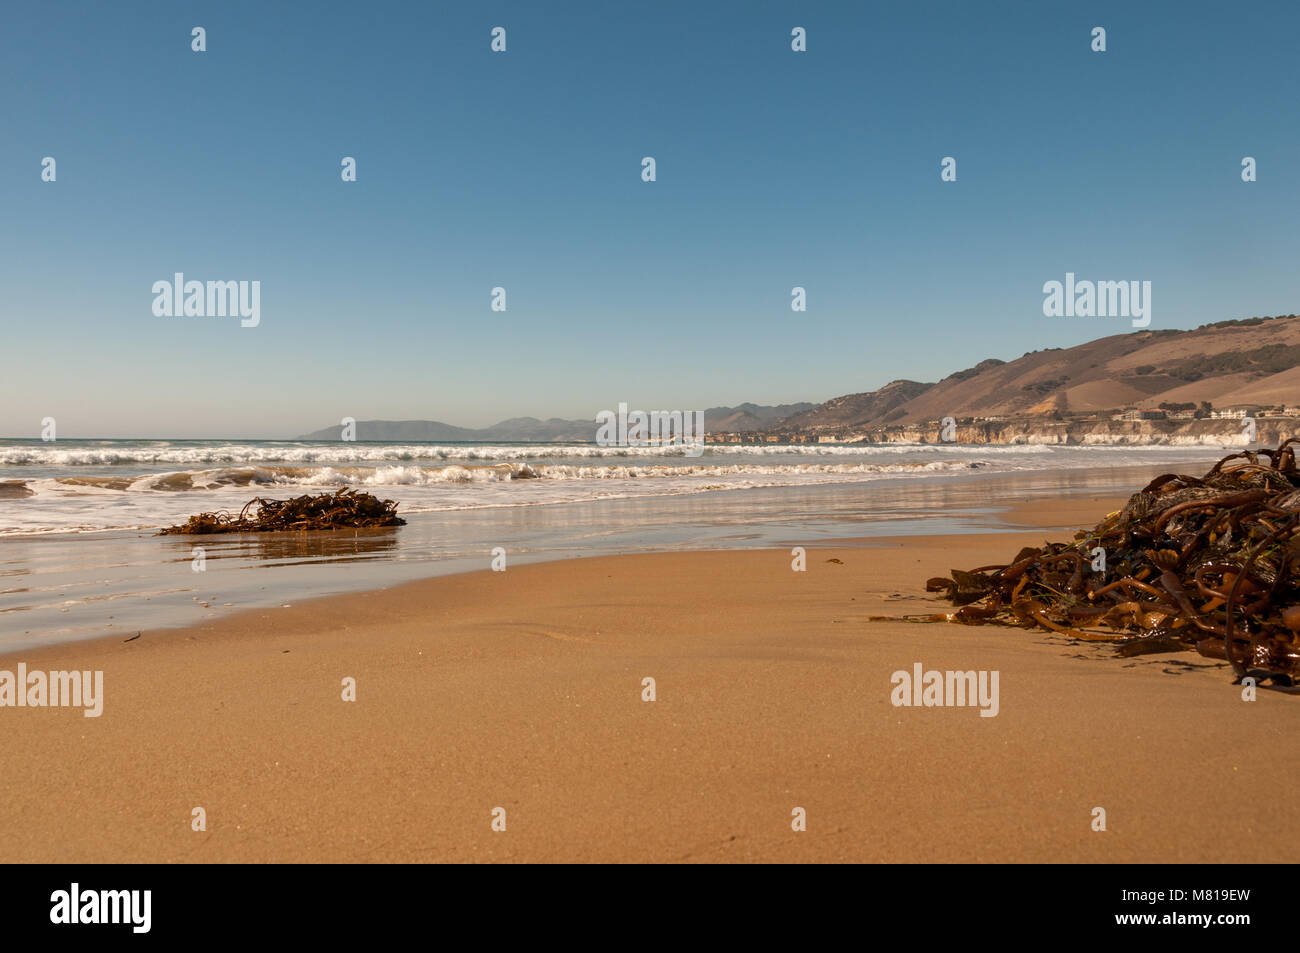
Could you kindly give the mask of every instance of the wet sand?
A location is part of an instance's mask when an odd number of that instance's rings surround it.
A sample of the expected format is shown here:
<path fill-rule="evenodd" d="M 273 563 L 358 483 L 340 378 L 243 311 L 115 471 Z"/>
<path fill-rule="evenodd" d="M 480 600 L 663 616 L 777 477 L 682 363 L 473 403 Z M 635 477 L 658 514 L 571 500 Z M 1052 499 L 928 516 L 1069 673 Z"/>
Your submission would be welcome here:
<path fill-rule="evenodd" d="M 922 585 L 930 574 L 997 561 L 1059 532 L 880 539 L 865 547 L 808 549 L 806 572 L 792 572 L 789 550 L 615 556 L 544 563 L 438 578 L 272 610 L 252 610 L 195 627 L 72 643 L 0 658 L 0 668 L 104 670 L 104 715 L 86 719 L 78 709 L 1 708 L 5 742 L 0 748 L 0 860 L 61 862 L 186 861 L 973 861 L 1276 861 L 1300 833 L 1300 812 L 1286 796 L 1297 774 L 1288 752 L 1300 723 L 1300 698 L 1267 691 L 1244 703 L 1225 666 L 1188 654 L 1127 660 L 1049 635 L 1000 628 L 867 622 L 868 615 L 935 611 Z M 982 718 L 975 707 L 893 707 L 891 674 L 920 662 L 926 669 L 999 671 L 999 714 Z M 1043 504 L 1030 504 L 1019 517 L 1056 527 L 1061 518 Z M 356 701 L 342 701 L 344 678 L 356 679 Z M 191 830 L 195 807 L 205 810 L 207 831 Z M 642 701 L 645 677 L 655 678 L 656 701 Z M 796 807 L 806 811 L 806 831 L 791 830 Z M 1106 831 L 1091 830 L 1098 807 L 1106 809 Z M 505 831 L 492 830 L 495 808 L 505 808 Z M 1119 503 L 1098 498 L 1099 516 Z"/>
<path fill-rule="evenodd" d="M 1150 466 L 984 473 L 929 479 L 773 487 L 580 503 L 408 513 L 405 527 L 314 533 L 158 537 L 153 530 L 1 537 L 0 551 L 0 654 L 100 636 L 201 624 L 244 611 L 488 568 L 496 546 L 508 550 L 511 566 L 583 557 L 689 549 L 698 551 L 858 544 L 883 536 L 981 533 L 1037 525 L 1016 521 L 1017 504 L 1051 498 L 1057 508 L 1052 518 L 1067 525 L 1092 519 L 1093 500 L 1141 486 L 1162 471 Z M 204 571 L 193 571 L 201 550 Z M 521 481 L 525 495 L 533 481 Z"/>

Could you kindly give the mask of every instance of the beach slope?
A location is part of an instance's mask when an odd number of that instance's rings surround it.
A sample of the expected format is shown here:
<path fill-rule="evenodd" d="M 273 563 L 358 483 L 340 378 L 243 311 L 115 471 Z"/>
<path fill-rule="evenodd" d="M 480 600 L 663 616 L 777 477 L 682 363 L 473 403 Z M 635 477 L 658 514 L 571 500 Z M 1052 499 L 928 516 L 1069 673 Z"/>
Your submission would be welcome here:
<path fill-rule="evenodd" d="M 789 550 L 617 556 L 530 565 L 435 579 L 272 610 L 253 610 L 198 627 L 54 646 L 0 659 L 0 668 L 104 670 L 104 709 L 97 719 L 71 708 L 0 708 L 0 859 L 12 862 L 548 861 L 1247 862 L 1279 860 L 1279 846 L 1298 842 L 1300 817 L 1288 794 L 1297 772 L 1288 756 L 1300 727 L 1300 698 L 1266 690 L 1246 703 L 1226 666 L 1189 654 L 1118 660 L 1105 648 L 1015 629 L 867 622 L 867 616 L 940 610 L 922 586 L 929 575 L 1009 559 L 1020 547 L 1067 534 L 1040 532 L 877 540 L 870 547 L 808 550 L 806 572 L 792 572 Z M 998 714 L 982 718 L 977 707 L 894 707 L 891 675 L 923 669 L 999 672 Z M 344 679 L 355 679 L 355 701 L 344 701 Z M 792 829 L 802 807 L 807 830 Z M 199 807 L 207 830 L 193 830 Z"/>

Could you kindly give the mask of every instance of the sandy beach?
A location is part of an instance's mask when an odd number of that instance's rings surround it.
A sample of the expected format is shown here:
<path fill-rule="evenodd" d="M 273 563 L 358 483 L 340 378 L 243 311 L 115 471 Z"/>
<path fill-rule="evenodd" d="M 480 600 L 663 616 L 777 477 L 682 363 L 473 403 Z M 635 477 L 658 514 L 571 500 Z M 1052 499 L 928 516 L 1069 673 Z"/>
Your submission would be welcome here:
<path fill-rule="evenodd" d="M 1119 660 L 1107 648 L 1016 629 L 866 621 L 871 615 L 938 611 L 923 587 L 928 575 L 1009 559 L 1020 547 L 1067 534 L 1041 528 L 1018 533 L 876 539 L 867 547 L 808 548 L 806 572 L 792 572 L 789 550 L 672 553 L 575 559 L 448 576 L 268 610 L 251 610 L 196 627 L 64 644 L 0 658 L 0 668 L 104 670 L 104 714 L 88 719 L 76 708 L 5 708 L 6 742 L 0 752 L 0 860 L 22 862 L 553 861 L 740 862 L 1250 862 L 1276 860 L 1275 847 L 1300 835 L 1300 813 L 1282 797 L 1294 773 L 1277 755 L 1300 724 L 1297 699 L 1268 690 L 1247 704 L 1225 666 L 1189 653 Z M 891 674 L 924 669 L 998 671 L 998 715 L 984 718 L 976 707 L 894 707 Z M 1014 521 L 1046 528 L 1088 522 L 1119 506 L 1119 499 L 1084 495 L 1067 515 L 1036 503 L 1017 509 Z M 343 701 L 343 679 L 355 679 L 356 701 Z M 206 831 L 192 830 L 193 809 L 205 811 Z M 1106 811 L 1106 831 L 1091 829 L 1097 807 Z M 806 814 L 806 831 L 791 829 L 796 807 Z M 655 701 L 642 700 L 646 677 L 654 678 Z M 496 808 L 504 808 L 505 831 L 492 830 Z"/>

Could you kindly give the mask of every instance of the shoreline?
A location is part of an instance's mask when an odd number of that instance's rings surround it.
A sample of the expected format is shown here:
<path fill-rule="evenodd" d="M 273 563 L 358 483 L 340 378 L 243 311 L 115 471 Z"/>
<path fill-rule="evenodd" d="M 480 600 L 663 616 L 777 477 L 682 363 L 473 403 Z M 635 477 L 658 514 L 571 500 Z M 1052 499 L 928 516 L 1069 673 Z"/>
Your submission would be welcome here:
<path fill-rule="evenodd" d="M 323 597 L 280 610 L 252 610 L 187 628 L 70 643 L 19 653 L 29 668 L 104 670 L 104 714 L 86 719 L 78 709 L 0 708 L 11 729 L 0 755 L 0 791 L 11 806 L 0 821 L 8 860 L 22 862 L 548 861 L 1241 862 L 1277 860 L 1275 845 L 1300 835 L 1300 813 L 1276 799 L 1294 780 L 1281 751 L 1300 723 L 1296 700 L 1269 691 L 1245 704 L 1225 665 L 1187 653 L 1120 660 L 1100 646 L 1018 629 L 866 621 L 867 617 L 936 610 L 923 580 L 947 570 L 1003 560 L 1054 531 L 874 539 L 859 548 L 807 545 L 806 572 L 792 572 L 790 551 L 766 549 L 600 556 L 432 578 L 365 593 Z M 987 718 L 971 707 L 915 708 L 891 704 L 891 675 L 920 663 L 928 670 L 1000 672 L 998 714 Z M 1188 823 L 1202 803 L 1235 805 L 1208 824 Z M 1054 523 L 1062 517 L 1046 502 L 1021 517 Z M 807 831 L 791 830 L 794 808 L 806 810 Z M 1096 807 L 1107 810 L 1107 831 L 1091 830 Z M 195 807 L 204 808 L 207 830 L 190 829 Z M 342 700 L 344 678 L 355 678 L 356 701 Z M 506 810 L 506 831 L 491 829 L 496 807 Z M 643 701 L 645 677 L 655 678 L 656 700 Z"/>
<path fill-rule="evenodd" d="M 981 467 L 957 469 L 921 478 L 911 474 L 895 473 L 871 479 L 821 481 L 805 483 L 763 484 L 715 489 L 704 488 L 686 493 L 650 493 L 618 497 L 607 500 L 579 499 L 551 500 L 541 502 L 491 503 L 478 506 L 434 510 L 398 511 L 403 517 L 436 515 L 443 513 L 499 511 L 536 507 L 576 507 L 598 502 L 646 502 L 765 491 L 803 491 L 810 490 L 894 488 L 925 485 L 937 489 L 946 484 L 963 485 L 977 481 L 1004 483 L 1055 478 L 1062 485 L 1050 488 L 1054 492 L 1078 493 L 1094 489 L 1071 479 L 1101 471 L 1119 475 L 1106 482 L 1111 487 L 1132 484 L 1132 493 L 1153 476 L 1186 468 L 1186 460 L 1174 466 L 1154 460 L 1149 462 L 1102 466 L 1078 464 L 1038 469 L 988 469 Z M 65 529 L 48 529 L 0 535 L 0 546 L 9 543 L 65 543 L 109 540 L 117 538 L 152 538 L 165 526 L 125 526 L 79 530 Z M 332 490 L 330 486 L 311 487 L 302 485 L 248 484 L 240 498 L 261 493 L 300 495 L 304 492 L 324 492 Z M 1207 455 L 1204 461 L 1198 461 L 1192 470 L 1213 465 L 1220 457 Z M 380 496 L 402 487 L 376 487 Z M 490 464 L 483 467 L 490 470 L 502 464 Z M 367 489 L 365 485 L 357 484 L 355 489 Z M 339 484 L 335 489 L 353 484 Z"/>
<path fill-rule="evenodd" d="M 1088 522 L 1088 515 L 1099 507 L 1115 509 L 1127 498 L 1084 487 L 1075 487 L 1063 499 L 1014 501 L 1001 499 L 986 508 L 994 513 L 954 512 L 945 520 L 934 518 L 910 524 L 912 531 L 893 535 L 839 536 L 788 543 L 819 548 L 869 548 L 883 539 L 925 539 L 950 536 L 985 536 L 1034 528 L 1073 532 L 1076 517 Z M 153 626 L 108 622 L 111 632 L 81 632 L 44 642 L 38 637 L 25 644 L 0 645 L 0 659 L 44 648 L 99 640 L 116 641 L 132 629 L 157 633 L 190 628 L 218 619 L 231 619 L 274 607 L 268 604 L 248 605 L 221 602 L 229 596 L 191 597 L 194 610 L 203 609 L 209 614 L 197 621 L 167 622 Z M 196 544 L 217 552 L 223 544 L 248 545 L 250 540 L 262 548 L 324 547 L 343 539 L 354 546 L 374 544 L 393 537 L 390 529 L 344 531 L 334 534 L 240 534 L 174 537 L 166 541 L 180 553 L 174 560 L 186 566 L 190 561 L 187 548 Z M 288 595 L 288 607 L 338 596 L 362 596 L 435 579 L 481 572 L 487 558 L 462 558 L 427 564 L 424 571 L 389 580 L 381 578 L 392 561 L 377 562 L 364 581 L 346 580 L 320 592 Z M 678 552 L 667 545 L 636 551 L 585 555 L 575 550 L 511 554 L 510 566 L 568 563 L 575 559 Z M 263 580 L 264 566 L 250 565 L 234 570 L 246 585 L 240 596 L 246 596 L 253 582 Z M 719 549 L 700 549 L 693 552 L 748 552 L 772 547 L 768 546 L 736 546 Z M 955 523 L 987 520 L 983 529 L 957 529 Z M 308 571 L 317 574 L 330 562 L 321 558 L 313 571 L 308 563 Z M 114 606 L 107 618 L 115 620 L 123 608 Z M 201 590 L 197 582 L 188 591 L 211 591 L 216 585 Z M 1006 492 L 995 478 L 992 490 Z M 89 612 L 96 606 L 83 604 L 82 610 Z"/>
<path fill-rule="evenodd" d="M 0 538 L 0 576 L 8 577 L 8 586 L 0 588 L 0 618 L 10 623 L 0 643 L 0 653 L 64 642 L 189 625 L 254 608 L 275 607 L 338 593 L 359 593 L 411 580 L 477 570 L 491 565 L 497 547 L 507 550 L 510 566 L 595 555 L 863 544 L 876 536 L 924 536 L 1012 531 L 1035 525 L 1038 519 L 1019 521 L 1018 508 L 1050 501 L 1059 524 L 1096 522 L 1089 506 L 1102 497 L 1127 493 L 1169 467 L 1163 463 L 1136 467 L 989 473 L 976 470 L 920 480 L 906 478 L 802 487 L 755 487 L 691 494 L 409 514 L 404 528 L 293 534 L 233 534 L 160 537 L 140 531 Z"/>

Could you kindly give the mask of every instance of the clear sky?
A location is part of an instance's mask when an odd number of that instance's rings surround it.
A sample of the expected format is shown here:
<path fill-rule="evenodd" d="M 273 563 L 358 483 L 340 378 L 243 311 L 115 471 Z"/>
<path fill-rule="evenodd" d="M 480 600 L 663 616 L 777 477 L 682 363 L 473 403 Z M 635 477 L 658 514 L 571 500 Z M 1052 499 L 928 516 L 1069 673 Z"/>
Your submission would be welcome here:
<path fill-rule="evenodd" d="M 1152 281 L 1152 329 L 1300 310 L 1300 84 L 1295 67 L 1297 3 L 823 2 L 488 3 L 54 2 L 6 6 L 0 31 L 0 435 L 39 436 L 41 417 L 56 417 L 60 436 L 285 437 L 353 418 L 434 419 L 471 427 L 518 415 L 588 418 L 603 408 L 696 409 L 722 404 L 818 401 L 903 378 L 934 380 L 980 361 L 1132 330 L 1124 318 L 1044 318 L 1042 283 L 1065 277 Z M 181 271 L 188 279 L 261 281 L 261 325 L 243 329 L 236 318 L 154 316 L 152 284 Z M 1257 158 L 1258 182 L 1241 182 L 1242 156 Z M 940 182 L 942 157 L 957 158 L 957 182 Z M 808 311 L 790 311 L 793 286 L 807 288 Z M 340 180 L 342 157 L 356 157 L 358 182 Z M 489 310 L 492 287 L 507 289 L 507 312 Z M 1092 27 L 1107 28 L 1107 52 L 1090 50 Z M 641 157 L 657 159 L 657 182 L 641 181 Z M 506 27 L 507 52 L 489 50 L 494 26 Z M 807 53 L 790 50 L 793 27 L 807 29 Z M 207 52 L 191 51 L 192 27 L 205 27 Z M 56 158 L 57 182 L 40 180 L 44 156 Z"/>

